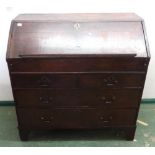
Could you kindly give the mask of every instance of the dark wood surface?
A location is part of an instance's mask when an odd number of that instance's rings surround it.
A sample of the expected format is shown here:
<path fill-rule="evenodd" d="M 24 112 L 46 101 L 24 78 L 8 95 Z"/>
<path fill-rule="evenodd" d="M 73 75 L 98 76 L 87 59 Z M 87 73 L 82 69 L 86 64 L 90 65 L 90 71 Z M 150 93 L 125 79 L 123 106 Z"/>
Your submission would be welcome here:
<path fill-rule="evenodd" d="M 110 55 L 119 55 L 128 56 L 146 57 L 147 54 L 145 46 L 145 40 L 143 36 L 143 28 L 142 23 L 140 18 L 133 14 L 72 14 L 56 15 L 44 15 L 44 17 L 37 15 L 21 15 L 15 19 L 12 25 L 13 29 L 11 33 L 11 44 L 8 53 L 8 57 L 14 58 L 25 57 L 38 57 L 42 56 L 47 57 L 52 57 L 64 55 L 65 56 L 74 55 L 72 56 L 95 55 L 101 55 L 105 56 Z M 40 20 L 43 18 L 47 18 L 52 19 L 50 20 Z M 36 18 L 38 22 L 35 20 L 32 21 L 31 19 Z M 52 22 L 52 20 L 57 18 L 57 20 Z M 81 19 L 81 21 L 77 21 L 77 18 Z M 114 22 L 113 18 L 118 20 L 115 21 Z M 92 20 L 89 21 L 89 16 Z M 63 18 L 60 21 L 59 18 Z M 70 21 L 66 20 L 70 18 Z M 109 21 L 105 20 L 109 18 Z M 41 23 L 40 21 L 45 21 Z M 25 19 L 27 17 L 26 21 Z"/>
<path fill-rule="evenodd" d="M 11 25 L 6 60 L 7 60 L 14 97 L 16 104 L 16 108 L 18 123 L 19 133 L 21 140 L 27 140 L 29 132 L 35 130 L 71 129 L 105 129 L 103 128 L 123 129 L 128 140 L 132 140 L 135 134 L 136 124 L 141 98 L 143 91 L 146 75 L 150 57 L 149 49 L 143 20 L 134 14 L 60 14 L 28 15 L 24 14 L 17 17 L 13 20 Z"/>
<path fill-rule="evenodd" d="M 31 108 L 29 107 L 36 108 L 34 107 L 41 108 L 47 108 L 49 107 L 58 109 L 61 108 L 90 108 L 88 107 L 95 108 L 95 107 L 102 108 L 138 108 L 139 99 L 141 96 L 141 89 L 112 89 L 114 90 L 108 89 L 79 89 L 70 89 L 72 90 L 64 89 L 34 89 L 17 89 L 13 92 L 15 92 L 16 100 L 16 104 L 18 107 Z M 120 96 L 121 93 L 121 98 Z"/>
<path fill-rule="evenodd" d="M 70 54 L 79 55 L 87 54 L 88 55 L 94 55 L 101 54 L 99 55 L 116 54 L 114 55 L 121 54 L 129 54 L 141 57 L 146 56 L 146 51 L 144 39 L 143 37 L 142 26 L 140 22 L 100 22 L 74 23 L 76 22 L 70 23 L 56 23 L 58 22 L 44 23 L 25 23 L 23 22 L 21 27 L 17 26 L 20 23 L 14 24 L 14 30 L 12 36 L 13 39 L 12 44 L 12 50 L 18 52 L 12 57 L 32 57 L 42 56 L 66 55 Z"/>
<path fill-rule="evenodd" d="M 12 59 L 8 59 L 9 65 L 11 72 L 60 72 L 111 72 L 116 71 L 114 72 L 125 71 L 130 71 L 135 72 L 139 71 L 144 72 L 147 70 L 148 63 L 148 59 L 147 57 L 143 58 L 134 58 L 136 59 L 129 57 L 121 58 L 117 56 L 115 58 L 113 54 L 111 57 L 104 58 L 101 56 L 102 57 L 97 57 L 95 56 L 90 58 L 89 56 L 81 57 L 73 58 L 72 56 L 68 58 L 64 58 L 63 56 L 59 58 L 28 58 Z"/>
<path fill-rule="evenodd" d="M 73 74 L 47 74 L 43 73 L 45 74 L 12 74 L 12 83 L 14 88 L 142 88 L 143 82 L 144 84 L 145 74 L 139 73 L 93 73 L 77 74 L 79 73 Z"/>
<path fill-rule="evenodd" d="M 109 109 L 108 111 L 104 111 L 99 109 L 84 109 L 80 110 L 75 108 L 73 109 L 60 109 L 56 110 L 50 109 L 32 109 L 26 110 L 28 109 L 19 108 L 18 110 L 19 118 L 21 125 L 22 126 L 28 129 L 35 129 L 39 128 L 44 129 L 54 129 L 52 128 L 59 129 L 74 129 L 89 128 L 87 129 L 94 128 L 102 128 L 108 126 L 131 126 L 135 124 L 135 120 L 136 110 L 119 110 Z"/>

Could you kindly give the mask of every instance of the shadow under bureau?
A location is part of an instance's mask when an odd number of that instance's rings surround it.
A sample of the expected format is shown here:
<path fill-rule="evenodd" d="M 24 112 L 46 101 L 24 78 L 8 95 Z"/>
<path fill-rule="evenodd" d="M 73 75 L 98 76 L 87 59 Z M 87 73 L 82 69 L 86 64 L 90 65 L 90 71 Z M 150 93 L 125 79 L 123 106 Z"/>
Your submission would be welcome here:
<path fill-rule="evenodd" d="M 25 14 L 17 16 L 12 22 L 11 25 L 6 59 L 8 64 L 14 99 L 16 104 L 16 109 L 19 133 L 21 140 L 27 140 L 29 131 L 67 129 L 113 129 L 125 131 L 127 140 L 133 140 L 136 127 L 136 122 L 140 105 L 145 80 L 150 57 L 145 29 L 143 20 L 135 14 L 129 14 L 125 13 L 119 14 L 104 14 Z"/>

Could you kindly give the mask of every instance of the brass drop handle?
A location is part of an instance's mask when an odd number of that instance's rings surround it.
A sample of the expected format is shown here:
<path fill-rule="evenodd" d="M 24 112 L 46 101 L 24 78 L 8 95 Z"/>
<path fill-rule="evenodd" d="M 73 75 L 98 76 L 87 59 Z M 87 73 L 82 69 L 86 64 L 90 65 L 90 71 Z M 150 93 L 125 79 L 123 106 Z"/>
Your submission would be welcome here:
<path fill-rule="evenodd" d="M 111 116 L 107 119 L 104 118 L 104 116 L 100 116 L 100 120 L 104 123 L 110 123 L 112 119 L 112 116 Z"/>
<path fill-rule="evenodd" d="M 49 87 L 49 86 L 51 82 L 49 78 L 45 76 L 41 77 L 41 78 L 38 82 L 41 88 L 42 87 Z"/>
<path fill-rule="evenodd" d="M 40 86 L 41 87 L 49 87 L 49 84 L 45 83 L 41 83 Z"/>
<path fill-rule="evenodd" d="M 110 101 L 105 101 L 106 104 L 111 104 L 113 102 L 109 100 Z"/>
<path fill-rule="evenodd" d="M 48 123 L 52 122 L 53 118 L 53 116 L 49 117 L 46 117 L 42 116 L 40 117 L 41 121 L 43 121 L 44 123 Z"/>
<path fill-rule="evenodd" d="M 51 97 L 46 96 L 48 97 L 40 97 L 40 99 L 41 103 L 46 104 L 48 104 L 54 99 Z"/>
<path fill-rule="evenodd" d="M 112 96 L 111 99 L 108 99 L 104 96 L 100 98 L 102 99 L 100 100 L 104 101 L 105 104 L 110 104 L 117 98 L 114 96 Z"/>
<path fill-rule="evenodd" d="M 107 78 L 106 78 L 103 80 L 107 87 L 108 86 L 113 86 L 117 84 L 118 83 L 118 79 L 117 81 L 114 77 L 109 77 Z"/>
<path fill-rule="evenodd" d="M 109 86 L 113 86 L 117 84 L 119 82 L 117 80 L 109 82 L 105 80 L 106 81 L 106 85 Z"/>

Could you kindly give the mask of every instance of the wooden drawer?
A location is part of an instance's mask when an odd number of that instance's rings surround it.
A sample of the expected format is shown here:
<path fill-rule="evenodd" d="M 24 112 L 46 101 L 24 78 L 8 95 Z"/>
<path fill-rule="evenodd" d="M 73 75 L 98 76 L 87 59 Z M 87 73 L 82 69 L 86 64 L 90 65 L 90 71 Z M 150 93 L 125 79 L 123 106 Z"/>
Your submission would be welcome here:
<path fill-rule="evenodd" d="M 100 109 L 82 109 L 84 110 L 76 109 L 60 109 L 62 110 L 57 110 L 55 116 L 56 114 L 56 120 L 55 127 L 58 128 L 81 128 L 100 128 L 108 126 L 127 126 L 134 125 L 135 122 L 136 110 L 111 110 L 109 109 L 108 111 Z"/>
<path fill-rule="evenodd" d="M 145 74 L 121 73 L 87 73 L 89 74 L 83 73 L 85 74 L 13 74 L 11 75 L 13 87 L 16 88 L 113 88 L 132 87 L 143 87 L 145 76 Z"/>
<path fill-rule="evenodd" d="M 97 107 L 102 109 L 107 108 L 137 108 L 140 102 L 141 94 L 141 90 L 132 89 L 125 89 L 105 90 L 101 89 L 99 90 L 80 90 L 82 91 L 76 94 L 80 94 L 78 96 L 78 105 L 79 105 L 87 107 L 88 106 Z"/>
<path fill-rule="evenodd" d="M 43 107 L 45 108 L 50 107 L 65 106 L 77 106 L 78 104 L 78 96 L 77 91 L 74 90 L 60 89 L 61 90 L 57 89 L 56 90 L 50 89 L 17 89 L 13 92 L 15 92 L 15 97 L 17 102 L 17 106 L 30 107 Z"/>
<path fill-rule="evenodd" d="M 145 74 L 141 73 L 142 74 L 130 73 L 98 73 L 99 74 L 95 73 L 97 74 L 84 74 L 79 77 L 80 79 L 80 87 L 83 88 L 119 88 L 126 87 L 124 88 L 133 87 L 138 87 L 143 88 L 145 78 Z"/>
<path fill-rule="evenodd" d="M 30 129 L 52 129 L 54 124 L 54 114 L 52 109 L 50 110 L 35 109 L 24 109 L 24 108 L 22 109 L 16 108 L 19 124 L 20 127 L 22 127 Z"/>
<path fill-rule="evenodd" d="M 147 68 L 148 62 L 149 61 L 143 58 L 132 58 L 128 57 L 124 58 L 118 57 L 112 57 L 98 58 L 100 57 L 92 58 L 87 56 L 87 58 L 77 58 L 73 57 L 69 58 L 53 58 L 49 59 L 41 58 L 33 58 L 17 59 L 9 61 L 8 59 L 8 63 L 10 71 L 11 72 L 79 72 L 108 71 L 145 71 Z"/>
<path fill-rule="evenodd" d="M 115 110 L 103 111 L 96 109 L 81 109 L 83 110 L 77 109 L 64 109 L 54 110 L 30 109 L 17 109 L 18 114 L 19 118 L 19 122 L 20 126 L 30 129 L 82 129 L 86 128 L 90 129 L 95 128 L 102 128 L 112 126 L 110 127 L 117 126 L 129 126 L 134 125 L 135 122 L 136 110 L 131 110 L 133 109 L 127 110 Z"/>
<path fill-rule="evenodd" d="M 73 74 L 13 74 L 11 75 L 13 87 L 16 88 L 75 88 L 76 86 L 76 76 Z"/>
<path fill-rule="evenodd" d="M 85 108 L 93 107 L 110 108 L 127 108 L 132 107 L 137 108 L 139 104 L 141 96 L 141 90 L 134 89 L 114 90 L 85 90 L 61 90 L 43 89 L 45 90 L 39 89 L 25 89 L 27 90 L 21 89 L 19 89 L 14 91 L 17 105 L 19 107 L 40 107 L 45 108 L 49 107 L 60 108 L 74 108 L 78 107 Z"/>

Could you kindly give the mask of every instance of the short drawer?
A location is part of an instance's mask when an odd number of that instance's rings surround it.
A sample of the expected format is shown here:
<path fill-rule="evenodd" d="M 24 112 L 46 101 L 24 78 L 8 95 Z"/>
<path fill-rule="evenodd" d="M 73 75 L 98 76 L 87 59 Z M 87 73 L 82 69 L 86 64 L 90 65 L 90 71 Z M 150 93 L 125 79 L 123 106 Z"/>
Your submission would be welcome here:
<path fill-rule="evenodd" d="M 108 73 L 96 73 L 92 74 L 84 74 L 79 76 L 80 86 L 78 87 L 85 88 L 123 88 L 121 87 L 129 88 L 138 87 L 143 88 L 144 83 L 145 79 L 145 74 L 141 73 Z"/>
<path fill-rule="evenodd" d="M 52 109 L 50 110 L 35 109 L 27 109 L 17 108 L 17 115 L 19 123 L 19 126 L 22 127 L 30 129 L 50 129 L 54 128 L 54 114 Z"/>
<path fill-rule="evenodd" d="M 82 129 L 87 128 L 87 129 L 107 127 L 120 126 L 128 126 L 135 125 L 136 115 L 136 110 L 113 110 L 103 111 L 96 109 L 81 109 L 83 110 L 77 109 L 64 109 L 54 110 L 50 109 L 46 110 L 36 109 L 23 109 L 19 108 L 21 109 L 17 109 L 19 120 L 20 127 L 21 126 L 30 129 Z"/>
<path fill-rule="evenodd" d="M 131 71 L 144 71 L 146 70 L 148 65 L 148 61 L 144 58 L 124 57 L 106 57 L 102 58 L 98 57 L 92 57 L 92 58 L 87 55 L 87 59 L 86 57 L 81 58 L 79 57 L 60 58 L 62 57 L 56 58 L 30 58 L 20 59 L 8 60 L 8 63 L 10 72 L 85 72 L 104 71 Z"/>
<path fill-rule="evenodd" d="M 12 83 L 14 88 L 75 88 L 76 86 L 76 76 L 73 74 L 13 74 L 11 75 Z"/>
<path fill-rule="evenodd" d="M 132 89 L 126 89 L 120 90 L 122 89 L 108 90 L 102 90 L 104 89 L 96 90 L 69 90 L 65 89 L 61 90 L 45 89 L 18 89 L 14 91 L 14 93 L 16 101 L 18 107 L 41 107 L 45 108 L 49 107 L 58 108 L 74 108 L 79 107 L 84 108 L 89 107 L 112 108 L 136 108 L 139 106 L 142 92 L 140 91 L 142 90 Z"/>

